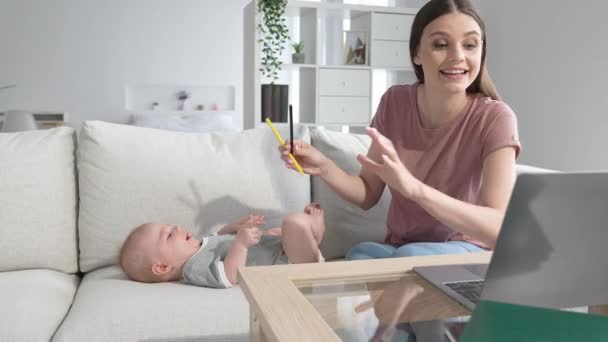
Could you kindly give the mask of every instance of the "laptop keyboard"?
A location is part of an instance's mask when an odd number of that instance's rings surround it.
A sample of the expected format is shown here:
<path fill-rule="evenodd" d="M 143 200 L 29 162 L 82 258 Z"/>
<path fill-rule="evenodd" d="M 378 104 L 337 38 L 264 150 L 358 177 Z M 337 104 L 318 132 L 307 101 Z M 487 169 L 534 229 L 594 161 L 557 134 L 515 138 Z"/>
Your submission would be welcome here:
<path fill-rule="evenodd" d="M 483 280 L 475 280 L 473 281 L 465 281 L 461 282 L 443 283 L 448 287 L 469 300 L 470 301 L 475 304 L 478 302 L 483 284 Z"/>

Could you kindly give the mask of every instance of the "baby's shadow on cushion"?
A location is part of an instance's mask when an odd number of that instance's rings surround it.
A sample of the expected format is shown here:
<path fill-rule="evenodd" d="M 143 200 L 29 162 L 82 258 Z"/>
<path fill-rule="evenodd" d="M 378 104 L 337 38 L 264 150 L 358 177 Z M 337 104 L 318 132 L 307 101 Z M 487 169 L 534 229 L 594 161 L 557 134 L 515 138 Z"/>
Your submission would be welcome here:
<path fill-rule="evenodd" d="M 265 219 L 265 225 L 260 229 L 266 229 L 280 226 L 282 222 L 282 218 L 287 214 L 287 211 L 257 207 L 253 207 L 244 203 L 236 198 L 228 195 L 206 201 L 203 198 L 199 190 L 193 182 L 190 182 L 190 187 L 192 191 L 195 202 L 182 197 L 178 198 L 178 200 L 190 207 L 195 215 L 194 221 L 195 225 L 194 232 L 202 236 L 209 235 L 218 231 L 224 225 L 238 220 L 251 214 L 259 215 L 263 215 Z"/>

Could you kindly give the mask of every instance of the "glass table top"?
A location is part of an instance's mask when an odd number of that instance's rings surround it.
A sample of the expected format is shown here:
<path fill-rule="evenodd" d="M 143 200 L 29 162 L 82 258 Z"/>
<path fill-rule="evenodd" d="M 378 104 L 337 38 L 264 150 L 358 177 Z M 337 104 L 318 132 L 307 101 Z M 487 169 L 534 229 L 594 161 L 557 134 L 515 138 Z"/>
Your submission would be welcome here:
<path fill-rule="evenodd" d="M 444 293 L 410 272 L 404 275 L 378 279 L 329 279 L 295 283 L 298 289 L 339 337 L 344 341 L 392 341 L 415 342 L 453 342 L 459 340 L 470 318 L 470 311 L 456 302 L 449 299 Z M 587 307 L 564 310 L 587 314 Z"/>
<path fill-rule="evenodd" d="M 415 341 L 419 342 L 448 341 L 456 341 L 468 320 L 468 310 L 454 302 L 445 300 L 444 294 L 430 286 L 410 272 L 403 276 L 379 280 L 332 280 L 314 281 L 304 284 L 295 284 L 301 292 L 340 338 L 345 341 Z"/>

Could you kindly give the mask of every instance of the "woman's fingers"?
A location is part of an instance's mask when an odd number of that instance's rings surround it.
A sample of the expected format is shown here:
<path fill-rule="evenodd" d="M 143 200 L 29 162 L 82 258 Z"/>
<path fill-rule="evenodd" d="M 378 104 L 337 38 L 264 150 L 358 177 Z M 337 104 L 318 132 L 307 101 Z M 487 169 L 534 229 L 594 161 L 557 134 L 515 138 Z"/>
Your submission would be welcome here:
<path fill-rule="evenodd" d="M 304 142 L 301 140 L 293 140 L 293 142 L 289 140 L 286 140 L 284 146 L 279 148 L 281 149 L 285 152 L 289 153 L 291 150 L 291 146 L 293 143 L 294 147 L 294 151 L 301 148 L 303 146 Z"/>
<path fill-rule="evenodd" d="M 381 169 L 382 165 L 377 163 L 371 159 L 364 155 L 360 154 L 358 155 L 357 156 L 357 160 L 361 163 L 362 167 L 366 168 L 370 170 L 375 173 Z"/>
<path fill-rule="evenodd" d="M 374 128 L 369 127 L 365 130 L 372 140 L 374 142 L 380 147 L 383 153 L 388 155 L 393 160 L 396 156 L 396 152 L 394 146 L 390 140 L 384 136 Z"/>
<path fill-rule="evenodd" d="M 392 159 L 389 155 L 383 153 L 381 157 L 384 165 L 389 165 L 387 166 L 393 167 L 396 161 Z"/>

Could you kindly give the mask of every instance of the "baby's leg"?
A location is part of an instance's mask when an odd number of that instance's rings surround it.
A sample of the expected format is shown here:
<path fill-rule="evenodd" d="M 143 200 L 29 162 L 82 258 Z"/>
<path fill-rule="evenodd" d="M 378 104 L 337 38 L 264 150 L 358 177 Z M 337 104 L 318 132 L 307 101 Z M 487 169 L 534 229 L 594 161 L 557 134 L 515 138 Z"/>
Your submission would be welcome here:
<path fill-rule="evenodd" d="M 304 213 L 310 216 L 312 233 L 316 240 L 318 245 L 321 243 L 325 231 L 324 216 L 324 211 L 321 207 L 319 203 L 313 202 L 307 205 L 304 209 Z"/>
<path fill-rule="evenodd" d="M 309 215 L 308 214 L 311 225 L 310 223 L 310 228 L 317 244 L 319 246 L 323 238 L 325 230 L 324 218 L 322 214 L 318 214 L 320 215 L 312 215 L 314 216 Z"/>
<path fill-rule="evenodd" d="M 313 231 L 313 217 L 304 213 L 292 213 L 284 218 L 282 228 L 282 245 L 290 263 L 310 263 L 319 261 L 319 251 L 317 239 Z"/>

